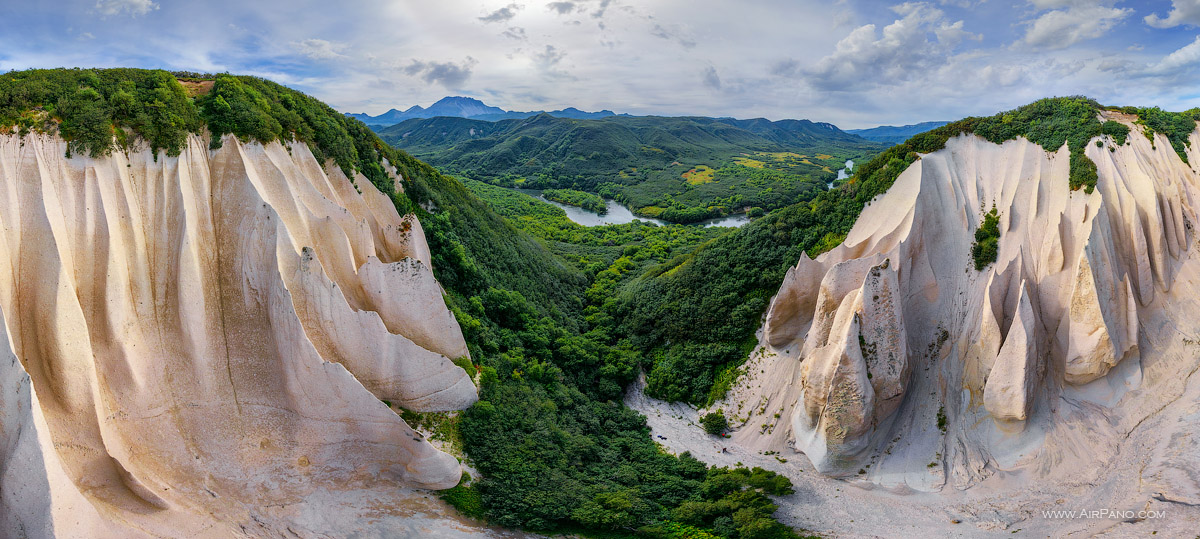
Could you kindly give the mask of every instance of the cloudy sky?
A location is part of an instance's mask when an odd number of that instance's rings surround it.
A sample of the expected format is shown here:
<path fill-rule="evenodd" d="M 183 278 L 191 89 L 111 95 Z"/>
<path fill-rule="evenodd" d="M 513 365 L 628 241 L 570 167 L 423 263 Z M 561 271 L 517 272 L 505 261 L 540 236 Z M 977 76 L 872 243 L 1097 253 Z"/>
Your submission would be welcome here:
<path fill-rule="evenodd" d="M 444 95 L 468 95 L 509 110 L 550 110 L 566 107 L 646 114 L 802 118 L 833 122 L 845 128 L 953 119 L 1011 108 L 1044 96 L 1084 94 L 1108 104 L 1156 105 L 1175 111 L 1200 105 L 1200 0 L 931 0 L 926 2 L 769 0 L 376 0 L 219 0 L 215 1 L 133 0 L 30 1 L 0 0 L 0 70 L 68 66 L 128 66 L 262 75 L 315 96 L 346 112 L 380 113 L 392 107 L 426 106 Z"/>

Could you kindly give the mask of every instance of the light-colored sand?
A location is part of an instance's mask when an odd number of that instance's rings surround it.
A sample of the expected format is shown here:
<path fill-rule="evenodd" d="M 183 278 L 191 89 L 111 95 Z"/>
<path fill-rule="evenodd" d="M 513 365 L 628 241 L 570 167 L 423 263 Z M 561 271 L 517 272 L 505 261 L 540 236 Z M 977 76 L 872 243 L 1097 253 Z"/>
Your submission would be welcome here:
<path fill-rule="evenodd" d="M 429 250 L 417 219 L 398 215 L 389 200 L 360 175 L 352 183 L 334 164 L 322 169 L 305 145 L 245 144 L 227 136 L 221 150 L 210 151 L 206 139 L 193 135 L 178 158 L 138 151 L 99 159 L 65 158 L 65 144 L 55 137 L 0 137 L 0 383 L 0 537 L 430 536 L 489 532 L 454 520 L 447 506 L 410 487 L 445 488 L 458 483 L 461 466 L 406 425 L 381 399 L 420 411 L 462 409 L 477 399 L 471 379 L 449 359 L 468 354 L 460 331 L 431 272 Z"/>
<path fill-rule="evenodd" d="M 1200 252 L 1194 230 L 1200 178 L 1160 134 L 1151 142 L 1134 125 L 1126 146 L 1088 144 L 1087 155 L 1099 164 L 1099 183 L 1093 194 L 1068 190 L 1068 150 L 1049 153 L 1023 139 L 995 145 L 973 136 L 953 138 L 943 150 L 922 157 L 864 211 L 844 244 L 815 260 L 803 259 L 790 271 L 767 316 L 760 342 L 737 385 L 720 406 L 735 426 L 732 440 L 709 438 L 687 423 L 696 412 L 663 413 L 661 405 L 633 394 L 630 403 L 647 414 L 659 440 L 674 451 L 691 450 L 710 463 L 759 465 L 789 474 L 799 491 L 784 500 L 781 516 L 796 525 L 837 536 L 901 537 L 958 535 L 1087 536 L 1195 536 L 1200 529 L 1200 351 Z M 975 229 L 993 204 L 1001 215 L 999 260 L 980 273 L 973 268 L 970 251 Z M 1165 510 L 1163 518 L 1068 518 L 1043 515 L 1042 510 L 1106 510 Z M 1200 164 L 1200 134 L 1192 133 L 1188 161 Z"/>

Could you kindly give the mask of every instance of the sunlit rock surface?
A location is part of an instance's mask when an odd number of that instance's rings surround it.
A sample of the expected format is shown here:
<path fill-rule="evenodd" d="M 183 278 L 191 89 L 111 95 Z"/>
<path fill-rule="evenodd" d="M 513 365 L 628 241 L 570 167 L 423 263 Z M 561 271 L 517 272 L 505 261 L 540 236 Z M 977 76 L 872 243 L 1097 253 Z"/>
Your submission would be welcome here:
<path fill-rule="evenodd" d="M 0 451 L 0 537 L 210 536 L 377 532 L 404 502 L 402 488 L 449 488 L 462 474 L 456 459 L 433 448 L 380 400 L 418 411 L 461 410 L 477 399 L 471 378 L 450 360 L 468 354 L 460 331 L 432 274 L 429 250 L 416 217 L 398 215 L 391 201 L 360 176 L 351 181 L 335 164 L 322 168 L 305 145 L 242 143 L 228 136 L 219 150 L 210 150 L 206 138 L 193 135 L 178 158 L 141 151 L 98 159 L 65 156 L 65 143 L 49 136 L 0 136 Z"/>
<path fill-rule="evenodd" d="M 1048 152 L 1022 138 L 997 145 L 968 134 L 951 139 L 943 150 L 924 155 L 899 176 L 892 189 L 869 203 L 842 245 L 811 260 L 805 255 L 787 275 L 766 316 L 759 345 L 732 392 L 719 405 L 731 419 L 734 441 L 747 449 L 788 459 L 789 467 L 810 464 L 825 474 L 858 478 L 899 492 L 970 488 L 998 474 L 993 489 L 1033 484 L 1099 485 L 1121 454 L 1146 455 L 1141 479 L 1107 491 L 1116 499 L 1136 499 L 1135 491 L 1200 504 L 1200 477 L 1188 470 L 1200 465 L 1200 422 L 1194 421 L 1193 376 L 1200 364 L 1200 271 L 1194 229 L 1200 178 L 1161 134 L 1148 139 L 1129 116 L 1103 113 L 1132 127 L 1124 146 L 1104 136 L 1088 143 L 1085 154 L 1098 164 L 1098 184 L 1092 193 L 1069 190 L 1069 149 Z M 993 205 L 1000 215 L 999 259 L 979 272 L 970 253 L 975 231 Z M 1187 161 L 1200 164 L 1200 131 L 1191 134 Z"/>

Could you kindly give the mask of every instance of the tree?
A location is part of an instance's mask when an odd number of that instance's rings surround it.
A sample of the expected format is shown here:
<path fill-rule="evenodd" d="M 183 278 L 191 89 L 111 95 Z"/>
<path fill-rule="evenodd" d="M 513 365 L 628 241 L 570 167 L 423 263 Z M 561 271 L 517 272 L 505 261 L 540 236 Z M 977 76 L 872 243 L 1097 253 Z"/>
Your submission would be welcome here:
<path fill-rule="evenodd" d="M 728 427 L 728 423 L 726 418 L 720 409 L 715 412 L 711 412 L 705 415 L 701 419 L 701 424 L 706 432 L 711 435 L 715 435 L 723 433 Z"/>

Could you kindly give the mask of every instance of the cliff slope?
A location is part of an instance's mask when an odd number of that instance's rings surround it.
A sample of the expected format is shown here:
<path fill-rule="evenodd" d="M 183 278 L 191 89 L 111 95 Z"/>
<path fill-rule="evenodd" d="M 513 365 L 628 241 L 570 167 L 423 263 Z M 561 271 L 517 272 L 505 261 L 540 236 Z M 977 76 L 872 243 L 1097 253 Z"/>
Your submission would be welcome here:
<path fill-rule="evenodd" d="M 419 222 L 412 216 L 400 217 L 390 199 L 359 174 L 349 179 L 337 165 L 321 166 L 304 143 L 244 143 L 227 134 L 219 150 L 211 150 L 207 136 L 189 134 L 177 158 L 145 150 L 66 158 L 66 143 L 54 135 L 0 136 L 0 387 L 0 536 L 206 536 L 344 533 L 366 527 L 384 530 L 387 516 L 407 508 L 402 487 L 446 488 L 457 484 L 461 471 L 456 459 L 433 448 L 381 400 L 419 411 L 462 410 L 478 398 L 470 377 L 450 360 L 469 355 L 457 322 L 445 306 Z"/>
<path fill-rule="evenodd" d="M 1105 110 L 1102 119 L 1124 123 L 1135 131 L 1123 145 L 1104 135 L 1088 142 L 1085 153 L 1098 166 L 1095 190 L 1070 190 L 1068 147 L 1049 152 L 1023 138 L 996 144 L 966 133 L 949 140 L 944 149 L 923 155 L 903 172 L 889 191 L 870 202 L 842 244 L 814 260 L 804 257 L 788 273 L 767 314 L 759 346 L 734 390 L 719 405 L 737 428 L 732 437 L 742 448 L 791 459 L 790 468 L 806 467 L 800 453 L 820 472 L 897 493 L 978 491 L 1013 499 L 1052 500 L 1027 511 L 1004 508 L 1004 527 L 1067 500 L 1098 508 L 1169 507 L 1182 525 L 1200 502 L 1200 422 L 1196 422 L 1198 331 L 1196 319 L 1200 263 L 1194 232 L 1200 177 L 1190 164 L 1200 162 L 1200 129 L 1191 133 L 1184 162 L 1164 135 L 1143 136 L 1135 117 Z M 996 260 L 977 271 L 971 253 L 976 229 L 994 206 L 1000 219 Z M 1046 521 L 1048 532 L 1106 529 L 1112 521 Z"/>

